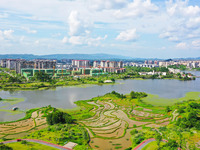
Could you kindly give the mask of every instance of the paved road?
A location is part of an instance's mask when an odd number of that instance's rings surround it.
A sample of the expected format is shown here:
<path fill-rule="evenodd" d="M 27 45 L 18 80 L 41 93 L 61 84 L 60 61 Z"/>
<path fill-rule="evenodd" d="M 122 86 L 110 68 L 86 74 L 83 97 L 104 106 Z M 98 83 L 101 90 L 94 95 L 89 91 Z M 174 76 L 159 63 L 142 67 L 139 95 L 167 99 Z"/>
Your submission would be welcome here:
<path fill-rule="evenodd" d="M 157 141 L 153 138 L 149 139 L 148 139 L 139 144 L 138 146 L 133 149 L 136 150 L 142 150 L 142 148 L 143 148 L 148 144 L 154 141 Z M 168 142 L 168 141 L 163 139 L 162 141 L 164 142 Z M 179 150 L 183 150 L 180 148 L 176 149 Z"/>
<path fill-rule="evenodd" d="M 133 149 L 136 150 L 142 150 L 142 148 L 143 148 L 148 144 L 151 142 L 155 141 L 155 139 L 153 138 L 151 139 L 146 140 L 141 143 L 135 148 Z"/>
<path fill-rule="evenodd" d="M 44 141 L 33 139 L 21 139 L 23 140 L 30 141 L 28 142 L 33 142 L 45 145 L 56 148 L 62 150 L 73 150 L 69 148 L 68 148 L 58 145 Z M 16 140 L 12 140 L 8 141 L 1 142 L 5 144 L 10 143 L 19 142 Z"/>

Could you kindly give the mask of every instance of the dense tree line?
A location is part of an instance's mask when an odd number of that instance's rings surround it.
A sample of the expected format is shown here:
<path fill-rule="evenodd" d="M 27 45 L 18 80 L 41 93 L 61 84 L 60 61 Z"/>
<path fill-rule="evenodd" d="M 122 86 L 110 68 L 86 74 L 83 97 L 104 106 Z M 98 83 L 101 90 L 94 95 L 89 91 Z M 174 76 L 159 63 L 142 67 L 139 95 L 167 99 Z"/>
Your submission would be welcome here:
<path fill-rule="evenodd" d="M 67 123 L 69 124 L 73 122 L 72 116 L 66 113 L 56 110 L 57 111 L 52 111 L 54 112 L 50 113 L 46 116 L 47 120 L 47 123 L 50 125 L 61 123 L 62 124 Z"/>
<path fill-rule="evenodd" d="M 51 76 L 46 73 L 42 72 L 36 72 L 34 76 L 34 79 L 42 82 L 49 82 L 53 79 L 50 77 Z"/>
<path fill-rule="evenodd" d="M 117 91 L 112 91 L 111 94 L 114 94 L 116 97 L 124 99 L 122 98 L 126 98 L 126 96 L 122 94 L 115 92 Z"/>
<path fill-rule="evenodd" d="M 184 65 L 176 64 L 178 65 L 169 65 L 168 68 L 178 69 L 182 70 L 186 70 L 186 66 Z"/>
<path fill-rule="evenodd" d="M 153 72 L 151 71 L 160 72 L 169 72 L 168 68 L 164 67 L 155 67 L 151 68 L 145 67 L 139 67 L 129 66 L 125 68 L 128 70 L 125 70 L 129 73 L 130 72 Z"/>
<path fill-rule="evenodd" d="M 130 95 L 132 99 L 133 98 L 140 98 L 147 97 L 147 94 L 144 92 L 137 92 L 131 91 Z"/>

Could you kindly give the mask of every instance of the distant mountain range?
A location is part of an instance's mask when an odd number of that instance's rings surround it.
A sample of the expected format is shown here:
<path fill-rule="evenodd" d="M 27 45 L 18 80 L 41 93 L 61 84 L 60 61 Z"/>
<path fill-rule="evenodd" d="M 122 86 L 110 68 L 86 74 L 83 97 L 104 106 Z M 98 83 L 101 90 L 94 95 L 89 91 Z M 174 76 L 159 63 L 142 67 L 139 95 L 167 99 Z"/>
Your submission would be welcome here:
<path fill-rule="evenodd" d="M 60 54 L 42 55 L 24 54 L 8 54 L 0 55 L 0 59 L 24 59 L 28 60 L 37 59 L 55 59 L 59 60 L 64 59 L 75 59 L 82 60 L 80 59 L 89 60 L 130 60 L 140 61 L 149 60 L 163 60 L 165 59 L 151 58 L 136 58 L 125 56 L 119 55 L 115 55 L 99 53 L 100 54 Z M 200 57 L 196 57 L 198 58 L 173 58 L 173 60 L 200 60 Z"/>
<path fill-rule="evenodd" d="M 134 59 L 131 57 L 123 56 L 119 55 L 103 54 L 57 54 L 45 55 L 41 55 L 25 54 L 7 54 L 3 55 L 0 55 L 0 59 L 25 59 L 29 60 L 34 59 L 55 59 L 59 60 L 64 59 L 77 59 L 81 60 L 79 59 L 94 60 L 112 60 L 116 59 L 120 60 L 129 59 Z"/>

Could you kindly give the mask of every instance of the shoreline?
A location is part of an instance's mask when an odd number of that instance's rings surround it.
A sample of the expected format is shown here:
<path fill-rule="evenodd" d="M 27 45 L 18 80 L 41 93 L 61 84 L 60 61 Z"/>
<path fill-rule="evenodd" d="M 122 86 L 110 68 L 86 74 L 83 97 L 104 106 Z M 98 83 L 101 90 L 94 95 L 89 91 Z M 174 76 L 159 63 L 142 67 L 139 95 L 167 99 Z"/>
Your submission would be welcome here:
<path fill-rule="evenodd" d="M 200 99 L 200 92 L 196 91 L 192 91 L 194 92 L 187 92 L 184 97 L 172 98 L 167 98 L 161 97 L 155 94 L 149 94 L 148 92 L 148 96 L 142 99 L 143 102 L 150 105 L 158 107 L 164 107 L 173 105 L 177 103 L 183 102 L 191 99 L 196 100 Z M 16 122 L 23 120 L 28 119 L 27 117 L 31 118 L 30 117 L 30 112 L 39 110 L 40 109 L 47 106 L 43 106 L 43 107 L 32 108 L 25 111 L 24 111 L 25 115 L 23 118 L 20 118 L 16 120 L 10 121 L 0 122 L 0 124 Z M 93 97 L 93 98 L 86 100 L 78 100 L 73 103 L 77 106 L 73 108 L 56 108 L 63 111 L 71 112 L 73 111 L 77 111 L 81 110 L 81 107 L 79 105 L 75 104 L 80 101 L 84 103 L 85 102 L 87 102 L 94 101 L 92 100 L 98 97 Z M 165 104 L 165 101 L 167 101 L 171 103 L 166 105 L 161 103 L 164 102 Z M 156 102 L 155 104 L 154 100 L 159 101 L 158 103 Z M 2 112 L 1 110 L 0 108 L 0 112 Z M 23 110 L 19 110 L 19 111 L 23 111 Z M 100 96 L 101 97 L 104 95 Z M 7 110 L 6 108 L 5 111 Z M 13 99 L 15 99 L 14 97 Z M 153 98 L 153 102 L 152 100 Z M 160 102 L 161 100 L 162 102 Z"/>
<path fill-rule="evenodd" d="M 28 91 L 41 90 L 45 90 L 54 89 L 58 87 L 81 87 L 85 88 L 86 87 L 93 86 L 98 85 L 96 86 L 109 85 L 114 85 L 119 83 L 114 82 L 112 83 L 85 83 L 64 85 L 55 85 L 51 86 L 45 85 L 42 87 L 6 87 L 0 88 L 0 91 Z M 150 78 L 144 78 L 140 77 L 138 78 L 133 78 L 119 79 L 115 79 L 115 81 L 120 80 L 130 80 L 128 79 L 133 80 L 171 80 L 188 81 L 194 81 L 193 79 L 187 80 L 175 78 L 154 78 L 156 79 Z M 42 82 L 39 84 L 50 84 L 47 82 Z M 24 83 L 26 84 L 20 84 L 23 85 L 25 85 L 29 83 Z M 33 82 L 32 84 L 36 83 L 37 85 L 37 82 Z M 20 85 L 19 83 L 18 84 Z"/>

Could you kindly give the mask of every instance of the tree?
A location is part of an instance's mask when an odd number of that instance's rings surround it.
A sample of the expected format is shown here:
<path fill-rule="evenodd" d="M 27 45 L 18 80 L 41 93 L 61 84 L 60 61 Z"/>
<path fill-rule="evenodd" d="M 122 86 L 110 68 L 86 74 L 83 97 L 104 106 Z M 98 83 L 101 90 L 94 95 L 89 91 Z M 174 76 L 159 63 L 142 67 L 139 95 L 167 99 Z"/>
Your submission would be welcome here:
<path fill-rule="evenodd" d="M 170 107 L 168 106 L 167 106 L 165 111 L 167 112 L 167 113 L 171 111 Z"/>
<path fill-rule="evenodd" d="M 48 114 L 46 118 L 47 118 L 47 123 L 50 125 L 61 123 L 63 124 L 64 123 L 69 123 L 69 124 L 73 122 L 73 120 L 71 116 L 72 115 L 66 114 L 68 113 L 61 112 L 57 110 L 53 112 Z"/>

